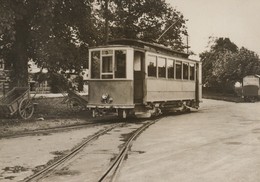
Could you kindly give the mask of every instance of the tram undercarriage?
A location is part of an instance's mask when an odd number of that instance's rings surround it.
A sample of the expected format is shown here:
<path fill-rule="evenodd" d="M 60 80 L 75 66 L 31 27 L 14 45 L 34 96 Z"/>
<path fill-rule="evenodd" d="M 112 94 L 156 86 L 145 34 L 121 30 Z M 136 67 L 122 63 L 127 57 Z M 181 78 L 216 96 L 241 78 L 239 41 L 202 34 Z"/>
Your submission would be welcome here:
<path fill-rule="evenodd" d="M 110 115 L 108 114 L 116 115 L 120 118 L 125 118 L 133 116 L 139 118 L 149 118 L 155 116 L 156 116 L 167 113 L 176 112 L 188 112 L 192 109 L 198 109 L 199 105 L 197 104 L 195 100 L 180 100 L 178 101 L 157 102 L 151 102 L 144 104 L 137 104 L 133 107 L 135 108 L 124 107 L 122 108 L 110 106 L 111 107 L 96 107 L 91 109 L 92 111 L 92 117 L 97 117 L 105 115 Z"/>

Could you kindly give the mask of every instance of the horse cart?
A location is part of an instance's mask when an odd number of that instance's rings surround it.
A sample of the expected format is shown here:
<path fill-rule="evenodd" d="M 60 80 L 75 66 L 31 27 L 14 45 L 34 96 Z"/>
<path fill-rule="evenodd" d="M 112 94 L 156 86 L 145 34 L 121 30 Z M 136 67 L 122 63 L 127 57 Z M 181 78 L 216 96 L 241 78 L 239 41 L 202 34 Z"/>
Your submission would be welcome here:
<path fill-rule="evenodd" d="M 5 97 L 0 98 L 0 115 L 11 116 L 15 114 L 19 114 L 22 119 L 27 119 L 31 118 L 34 112 L 34 105 L 32 102 L 30 95 L 30 89 L 27 87 L 15 87 L 4 96 Z"/>

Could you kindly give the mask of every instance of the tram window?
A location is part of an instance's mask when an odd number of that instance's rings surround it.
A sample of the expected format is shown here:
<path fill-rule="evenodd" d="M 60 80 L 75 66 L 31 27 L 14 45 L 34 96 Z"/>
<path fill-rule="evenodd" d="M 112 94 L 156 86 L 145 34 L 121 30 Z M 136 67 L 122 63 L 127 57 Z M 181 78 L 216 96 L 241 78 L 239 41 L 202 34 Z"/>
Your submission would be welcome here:
<path fill-rule="evenodd" d="M 190 80 L 195 80 L 195 64 L 190 64 Z"/>
<path fill-rule="evenodd" d="M 112 66 L 113 65 L 112 56 L 105 56 L 103 57 L 102 58 L 102 73 L 113 73 Z"/>
<path fill-rule="evenodd" d="M 115 78 L 126 78 L 126 51 L 124 50 L 116 50 L 115 53 Z"/>
<path fill-rule="evenodd" d="M 188 80 L 189 74 L 189 64 L 187 63 L 183 63 L 183 79 Z"/>
<path fill-rule="evenodd" d="M 148 65 L 147 63 L 148 67 L 148 76 L 152 77 L 156 77 L 157 75 L 157 71 L 156 66 L 157 68 L 156 61 L 156 56 L 148 56 Z"/>
<path fill-rule="evenodd" d="M 170 59 L 168 59 L 167 62 L 168 76 L 168 78 L 174 78 L 174 70 L 175 72 L 174 67 L 174 60 Z"/>
<path fill-rule="evenodd" d="M 100 51 L 95 51 L 91 52 L 91 78 L 96 79 L 100 79 Z"/>
<path fill-rule="evenodd" d="M 166 59 L 164 58 L 158 58 L 158 77 L 165 78 L 166 78 Z"/>
<path fill-rule="evenodd" d="M 182 79 L 182 62 L 180 61 L 176 61 L 176 79 Z"/>

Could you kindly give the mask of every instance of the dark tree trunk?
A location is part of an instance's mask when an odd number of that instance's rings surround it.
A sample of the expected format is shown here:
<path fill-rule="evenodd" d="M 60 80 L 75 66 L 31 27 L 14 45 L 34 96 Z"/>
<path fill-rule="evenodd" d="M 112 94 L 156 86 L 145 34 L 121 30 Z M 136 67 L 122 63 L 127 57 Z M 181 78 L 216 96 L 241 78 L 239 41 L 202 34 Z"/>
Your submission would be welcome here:
<path fill-rule="evenodd" d="M 25 17 L 16 21 L 15 32 L 16 30 L 15 41 L 11 57 L 12 60 L 10 60 L 12 63 L 12 86 L 23 87 L 27 87 L 28 85 L 28 51 L 27 53 L 28 43 L 29 25 Z"/>

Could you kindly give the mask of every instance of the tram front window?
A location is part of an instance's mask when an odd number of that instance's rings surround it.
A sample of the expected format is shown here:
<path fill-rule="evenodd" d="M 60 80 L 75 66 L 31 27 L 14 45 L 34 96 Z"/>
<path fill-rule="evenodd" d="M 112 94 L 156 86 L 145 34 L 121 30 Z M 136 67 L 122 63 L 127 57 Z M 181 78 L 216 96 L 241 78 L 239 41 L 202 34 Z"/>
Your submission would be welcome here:
<path fill-rule="evenodd" d="M 116 50 L 115 53 L 115 78 L 126 78 L 126 51 L 124 50 Z"/>
<path fill-rule="evenodd" d="M 91 78 L 94 79 L 100 79 L 100 51 L 95 51 L 91 52 Z"/>
<path fill-rule="evenodd" d="M 112 79 L 113 77 L 113 57 L 111 56 L 105 56 L 103 57 L 102 58 L 102 79 Z"/>
<path fill-rule="evenodd" d="M 90 63 L 91 75 L 91 79 L 110 79 L 127 78 L 127 69 L 126 71 L 127 63 L 127 50 L 115 50 L 107 49 L 101 50 L 103 49 L 96 51 L 98 50 L 91 51 Z"/>
<path fill-rule="evenodd" d="M 102 73 L 112 73 L 113 72 L 112 67 L 112 56 L 105 56 L 107 57 L 102 57 Z"/>

